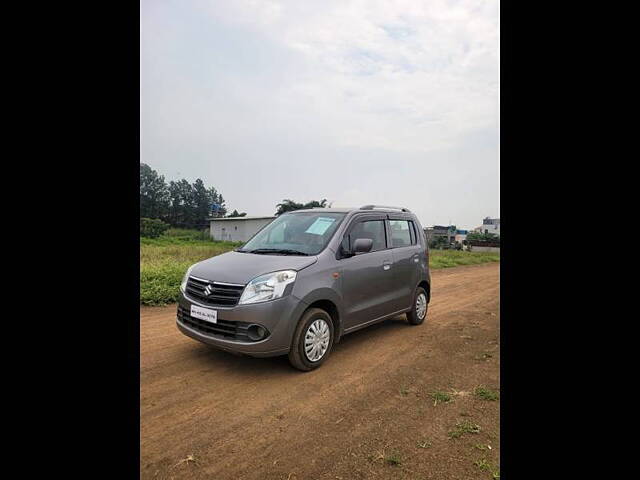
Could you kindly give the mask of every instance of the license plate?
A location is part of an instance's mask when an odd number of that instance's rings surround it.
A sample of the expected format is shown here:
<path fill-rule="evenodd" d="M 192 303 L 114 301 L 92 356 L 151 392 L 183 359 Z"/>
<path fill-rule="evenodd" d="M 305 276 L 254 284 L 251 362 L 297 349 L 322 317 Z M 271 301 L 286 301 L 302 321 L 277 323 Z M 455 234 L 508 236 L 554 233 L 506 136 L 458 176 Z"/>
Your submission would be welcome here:
<path fill-rule="evenodd" d="M 211 323 L 217 323 L 217 310 L 202 308 L 191 304 L 191 316 Z"/>

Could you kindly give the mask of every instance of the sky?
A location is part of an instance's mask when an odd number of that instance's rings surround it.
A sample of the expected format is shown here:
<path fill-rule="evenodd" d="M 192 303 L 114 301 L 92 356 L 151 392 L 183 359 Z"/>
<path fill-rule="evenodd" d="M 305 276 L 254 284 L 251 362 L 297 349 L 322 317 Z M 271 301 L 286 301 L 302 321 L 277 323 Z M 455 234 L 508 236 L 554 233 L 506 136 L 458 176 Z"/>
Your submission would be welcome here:
<path fill-rule="evenodd" d="M 452 223 L 463 229 L 479 226 L 485 216 L 500 217 L 499 1 L 434 0 L 420 1 L 283 0 L 181 1 L 140 0 L 140 160 L 171 180 L 200 178 L 223 194 L 227 207 L 253 216 L 272 215 L 283 198 L 303 202 L 325 198 L 335 207 L 357 207 L 367 204 L 395 205 L 410 208 L 425 227 Z"/>

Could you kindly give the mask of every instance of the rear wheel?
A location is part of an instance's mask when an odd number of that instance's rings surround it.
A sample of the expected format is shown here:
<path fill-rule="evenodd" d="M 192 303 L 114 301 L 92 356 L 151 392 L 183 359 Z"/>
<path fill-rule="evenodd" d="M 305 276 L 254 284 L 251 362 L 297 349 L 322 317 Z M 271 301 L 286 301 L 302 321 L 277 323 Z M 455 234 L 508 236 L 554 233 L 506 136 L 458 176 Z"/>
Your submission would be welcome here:
<path fill-rule="evenodd" d="M 306 311 L 295 330 L 289 354 L 289 361 L 296 368 L 303 371 L 309 371 L 319 367 L 326 359 L 329 355 L 333 346 L 334 336 L 334 332 L 332 320 L 329 314 L 324 310 L 317 308 L 313 308 Z"/>
<path fill-rule="evenodd" d="M 428 309 L 428 300 L 426 291 L 422 287 L 418 287 L 414 295 L 413 307 L 411 311 L 406 314 L 409 324 L 414 325 L 419 325 L 423 323 L 426 317 Z"/>

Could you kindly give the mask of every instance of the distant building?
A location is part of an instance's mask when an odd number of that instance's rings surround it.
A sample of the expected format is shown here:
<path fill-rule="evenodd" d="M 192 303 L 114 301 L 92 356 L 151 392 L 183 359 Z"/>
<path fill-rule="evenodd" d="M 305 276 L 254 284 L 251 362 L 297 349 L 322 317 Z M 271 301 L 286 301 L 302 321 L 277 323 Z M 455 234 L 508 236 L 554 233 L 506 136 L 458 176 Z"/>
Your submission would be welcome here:
<path fill-rule="evenodd" d="M 500 219 L 496 218 L 492 219 L 493 218 L 486 217 L 483 221 L 482 226 L 475 228 L 474 231 L 484 234 L 492 234 L 500 236 Z"/>
<path fill-rule="evenodd" d="M 469 242 L 470 249 L 474 252 L 500 252 L 500 240 L 499 238 L 495 240 L 474 240 Z M 491 219 L 493 218 L 486 217 L 483 221 L 483 224 L 472 231 L 483 234 L 492 234 L 500 237 L 500 218 Z"/>
<path fill-rule="evenodd" d="M 275 216 L 263 217 L 247 217 L 217 218 L 210 218 L 210 236 L 215 240 L 223 241 L 246 242 L 257 232 L 276 218 Z"/>
<path fill-rule="evenodd" d="M 432 227 L 428 227 L 424 229 L 426 238 L 428 243 L 437 238 L 442 237 L 447 239 L 447 243 L 451 243 L 455 240 L 456 230 L 455 226 L 441 226 L 435 225 Z"/>

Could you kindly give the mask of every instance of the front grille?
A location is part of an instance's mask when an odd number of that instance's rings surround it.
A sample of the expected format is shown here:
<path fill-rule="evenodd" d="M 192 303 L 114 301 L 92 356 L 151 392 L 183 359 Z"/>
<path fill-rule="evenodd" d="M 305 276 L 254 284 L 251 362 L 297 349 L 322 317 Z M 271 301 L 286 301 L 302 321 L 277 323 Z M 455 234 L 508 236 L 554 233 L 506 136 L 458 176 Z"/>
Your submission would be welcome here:
<path fill-rule="evenodd" d="M 211 306 L 230 307 L 237 304 L 245 286 L 228 285 L 189 277 L 186 288 L 186 294 L 200 303 Z M 205 294 L 205 289 L 210 286 L 210 295 Z"/>
<path fill-rule="evenodd" d="M 178 306 L 177 316 L 179 321 L 190 328 L 199 332 L 210 336 L 214 336 L 248 342 L 252 341 L 247 334 L 247 329 L 251 324 L 243 322 L 223 320 L 218 318 L 216 323 L 211 323 L 191 316 L 189 311 L 181 306 Z"/>

